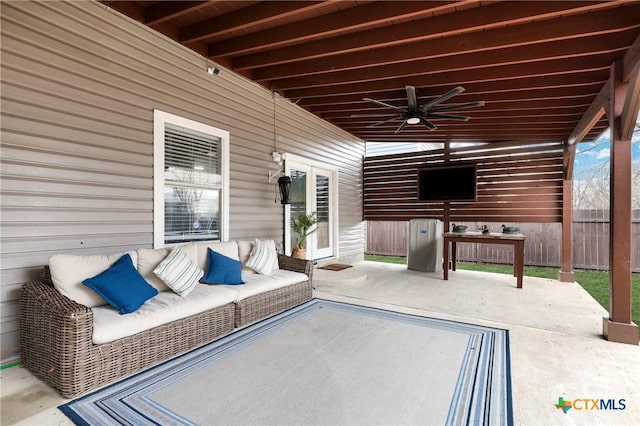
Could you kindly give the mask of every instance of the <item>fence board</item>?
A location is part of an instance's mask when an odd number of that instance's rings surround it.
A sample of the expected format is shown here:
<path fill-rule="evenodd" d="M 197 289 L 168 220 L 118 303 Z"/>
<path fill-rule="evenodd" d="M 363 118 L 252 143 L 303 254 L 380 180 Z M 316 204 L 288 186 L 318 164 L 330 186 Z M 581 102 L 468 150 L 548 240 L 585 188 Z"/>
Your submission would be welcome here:
<path fill-rule="evenodd" d="M 573 227 L 573 243 L 574 257 L 573 264 L 575 269 L 608 270 L 609 264 L 609 212 L 600 210 L 576 210 L 574 214 Z M 525 266 L 560 267 L 561 223 L 510 223 L 509 226 L 516 225 L 527 238 L 525 244 Z M 384 255 L 407 256 L 408 221 L 379 221 L 369 220 L 367 224 L 367 253 Z M 457 245 L 457 258 L 462 261 L 485 263 L 513 264 L 513 251 L 510 246 L 483 244 L 462 243 Z M 640 274 L 640 210 L 634 210 L 632 225 L 632 271 Z M 492 231 L 499 232 L 501 223 L 471 222 L 456 222 L 468 226 L 468 230 L 475 229 L 482 225 L 487 225 Z"/>

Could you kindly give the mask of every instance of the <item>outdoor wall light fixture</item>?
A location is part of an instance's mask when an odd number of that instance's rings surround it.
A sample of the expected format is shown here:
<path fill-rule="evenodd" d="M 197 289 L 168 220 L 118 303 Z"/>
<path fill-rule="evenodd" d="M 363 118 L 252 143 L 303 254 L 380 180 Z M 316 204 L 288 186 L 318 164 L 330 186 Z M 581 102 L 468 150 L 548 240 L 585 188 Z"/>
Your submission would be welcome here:
<path fill-rule="evenodd" d="M 281 167 L 280 169 L 273 171 L 269 170 L 269 182 L 271 183 L 274 178 L 282 174 L 277 181 L 281 204 L 290 204 L 291 184 L 291 177 L 284 175 L 284 171 Z M 275 151 L 272 154 L 272 158 L 274 162 L 281 166 L 286 158 L 286 153 L 282 153 Z"/>
<path fill-rule="evenodd" d="M 220 73 L 220 69 L 214 66 L 208 66 L 207 68 L 207 72 L 212 75 L 217 75 Z"/>
<path fill-rule="evenodd" d="M 291 203 L 290 195 L 291 191 L 291 184 L 292 182 L 289 176 L 283 175 L 278 180 L 278 185 L 280 194 L 281 204 L 285 205 Z"/>

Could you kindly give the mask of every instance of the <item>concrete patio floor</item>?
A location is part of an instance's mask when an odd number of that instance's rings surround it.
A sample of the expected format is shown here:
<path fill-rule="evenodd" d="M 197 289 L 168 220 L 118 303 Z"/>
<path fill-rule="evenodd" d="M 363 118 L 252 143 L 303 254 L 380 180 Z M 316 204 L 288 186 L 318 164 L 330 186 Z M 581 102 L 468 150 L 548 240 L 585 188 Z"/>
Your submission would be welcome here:
<path fill-rule="evenodd" d="M 461 270 L 451 273 L 448 281 L 442 280 L 442 274 L 408 271 L 405 266 L 372 262 L 360 262 L 343 271 L 315 270 L 315 297 L 323 298 L 423 315 L 508 329 L 510 334 L 510 342 L 514 420 L 515 425 L 640 425 L 640 347 L 607 342 L 601 337 L 601 324 L 606 312 L 578 283 L 562 283 L 553 280 L 524 277 L 524 289 L 516 289 L 514 276 Z M 67 401 L 23 368 L 13 367 L 1 371 L 0 425 L 41 425 L 72 424 L 56 407 Z M 554 407 L 560 396 L 566 401 L 581 399 L 625 400 L 625 410 L 570 410 L 565 414 Z"/>

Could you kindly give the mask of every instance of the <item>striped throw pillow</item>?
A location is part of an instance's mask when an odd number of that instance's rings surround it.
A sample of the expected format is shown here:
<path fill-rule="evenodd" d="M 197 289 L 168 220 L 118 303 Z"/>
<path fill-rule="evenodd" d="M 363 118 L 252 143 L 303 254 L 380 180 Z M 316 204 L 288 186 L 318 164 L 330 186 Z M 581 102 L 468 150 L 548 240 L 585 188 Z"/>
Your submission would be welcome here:
<path fill-rule="evenodd" d="M 154 273 L 170 288 L 179 295 L 183 297 L 193 290 L 204 273 L 195 262 L 191 260 L 185 252 L 179 247 L 175 247 L 165 259 L 154 269 Z"/>
<path fill-rule="evenodd" d="M 256 239 L 254 242 L 253 249 L 249 258 L 246 263 L 246 266 L 263 275 L 273 275 L 274 270 L 278 269 L 277 264 L 278 266 L 277 252 L 266 245 L 263 241 Z"/>

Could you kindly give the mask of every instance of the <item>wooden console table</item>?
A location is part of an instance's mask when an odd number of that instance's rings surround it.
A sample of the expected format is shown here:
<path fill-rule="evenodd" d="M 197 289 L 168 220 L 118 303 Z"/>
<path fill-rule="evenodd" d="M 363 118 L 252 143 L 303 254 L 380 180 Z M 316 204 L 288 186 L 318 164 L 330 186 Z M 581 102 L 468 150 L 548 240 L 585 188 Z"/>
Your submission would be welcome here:
<path fill-rule="evenodd" d="M 514 276 L 517 277 L 517 288 L 522 288 L 524 260 L 524 248 L 525 236 L 521 234 L 512 234 L 494 233 L 484 234 L 481 232 L 468 232 L 462 233 L 446 232 L 444 235 L 444 240 L 443 255 L 444 259 L 443 276 L 444 280 L 448 280 L 449 267 L 451 259 L 451 270 L 456 271 L 456 247 L 457 243 L 475 243 L 498 244 L 508 244 L 514 246 Z"/>

